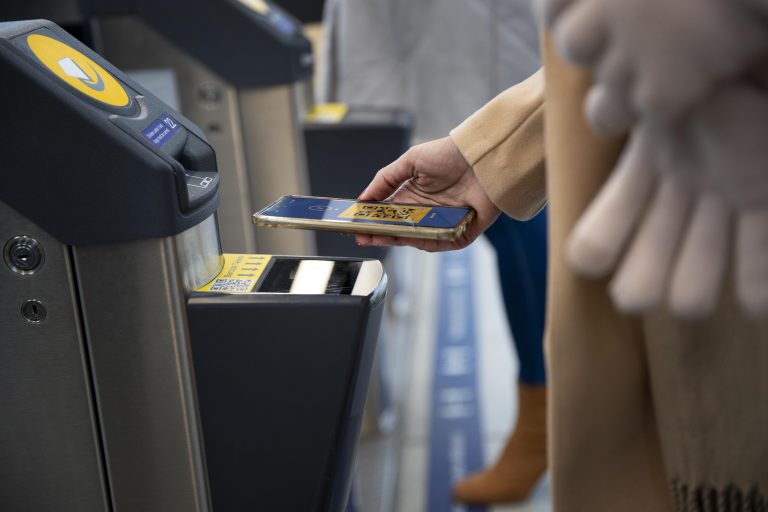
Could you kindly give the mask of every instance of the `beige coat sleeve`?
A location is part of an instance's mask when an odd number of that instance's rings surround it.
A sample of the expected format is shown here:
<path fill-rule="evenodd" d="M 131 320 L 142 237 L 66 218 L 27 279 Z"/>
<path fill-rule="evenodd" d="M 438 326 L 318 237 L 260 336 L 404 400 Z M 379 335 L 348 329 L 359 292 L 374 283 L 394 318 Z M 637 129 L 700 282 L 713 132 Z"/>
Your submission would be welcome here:
<path fill-rule="evenodd" d="M 546 204 L 546 187 L 543 133 L 544 129 L 544 71 L 540 70 L 526 80 L 500 94 L 450 132 L 450 136 L 477 175 L 488 196 L 502 211 L 519 220 L 526 220 L 535 215 Z"/>

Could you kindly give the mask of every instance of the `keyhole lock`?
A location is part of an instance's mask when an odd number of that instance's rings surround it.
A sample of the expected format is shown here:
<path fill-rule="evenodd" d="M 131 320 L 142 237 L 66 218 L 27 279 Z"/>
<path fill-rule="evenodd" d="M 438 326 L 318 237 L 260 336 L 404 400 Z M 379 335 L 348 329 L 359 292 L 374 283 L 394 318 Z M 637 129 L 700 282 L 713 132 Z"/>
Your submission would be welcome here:
<path fill-rule="evenodd" d="M 40 324 L 47 318 L 47 309 L 41 301 L 34 299 L 25 301 L 21 308 L 21 312 L 24 318 L 29 322 L 35 324 Z"/>
<path fill-rule="evenodd" d="M 218 110 L 221 106 L 223 95 L 223 91 L 215 83 L 206 82 L 201 85 L 198 90 L 198 98 L 202 106 L 207 110 Z"/>
<path fill-rule="evenodd" d="M 18 236 L 6 242 L 3 253 L 5 262 L 12 271 L 24 275 L 29 275 L 34 273 L 42 267 L 45 257 L 42 247 L 36 239 L 25 236 Z"/>

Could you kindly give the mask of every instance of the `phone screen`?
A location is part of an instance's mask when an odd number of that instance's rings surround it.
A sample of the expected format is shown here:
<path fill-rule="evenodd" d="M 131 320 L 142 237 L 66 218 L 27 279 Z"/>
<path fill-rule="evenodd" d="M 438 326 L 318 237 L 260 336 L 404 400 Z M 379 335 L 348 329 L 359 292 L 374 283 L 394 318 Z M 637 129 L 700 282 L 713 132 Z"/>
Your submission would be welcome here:
<path fill-rule="evenodd" d="M 469 211 L 467 208 L 459 207 L 432 206 L 371 202 L 358 202 L 351 200 L 308 197 L 287 196 L 259 213 L 264 216 L 281 217 L 288 219 L 328 220 L 338 222 L 402 225 L 437 228 L 452 228 L 459 224 Z"/>

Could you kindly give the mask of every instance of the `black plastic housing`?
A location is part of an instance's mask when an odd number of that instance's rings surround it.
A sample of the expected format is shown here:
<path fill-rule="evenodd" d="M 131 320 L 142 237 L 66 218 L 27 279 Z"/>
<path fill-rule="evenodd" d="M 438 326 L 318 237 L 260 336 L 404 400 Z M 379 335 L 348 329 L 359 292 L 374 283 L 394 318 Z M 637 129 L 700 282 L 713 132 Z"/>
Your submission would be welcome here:
<path fill-rule="evenodd" d="M 237 295 L 195 293 L 186 304 L 213 509 L 224 511 L 343 512 L 349 495 L 354 457 L 383 309 L 386 284 L 385 278 L 370 296 L 336 295 L 293 295 L 285 293 L 260 293 Z M 270 290 L 269 275 L 262 283 Z M 348 260 L 353 267 L 358 260 Z"/>
<path fill-rule="evenodd" d="M 247 1 L 231 0 L 165 0 L 161 2 L 150 0 L 82 0 L 84 16 L 137 16 L 235 87 L 244 88 L 288 84 L 307 79 L 312 76 L 313 62 L 311 44 L 303 34 L 299 22 L 284 10 L 269 0 L 263 0 L 270 10 L 263 14 L 249 7 Z"/>
<path fill-rule="evenodd" d="M 94 245 L 174 235 L 194 226 L 213 214 L 218 204 L 218 175 L 214 151 L 194 124 L 159 100 L 55 24 L 42 20 L 0 23 L 0 109 L 4 113 L 0 127 L 0 149 L 2 156 L 0 199 L 67 245 Z M 65 43 L 93 60 L 120 83 L 131 99 L 126 107 L 112 107 L 84 95 L 56 76 L 37 59 L 27 45 L 26 38 L 31 33 L 40 33 Z M 143 132 L 165 118 L 178 125 L 160 145 L 154 144 Z"/>
<path fill-rule="evenodd" d="M 321 22 L 322 20 L 325 1 L 323 0 L 276 0 L 280 5 L 297 18 L 304 23 L 308 23 Z"/>

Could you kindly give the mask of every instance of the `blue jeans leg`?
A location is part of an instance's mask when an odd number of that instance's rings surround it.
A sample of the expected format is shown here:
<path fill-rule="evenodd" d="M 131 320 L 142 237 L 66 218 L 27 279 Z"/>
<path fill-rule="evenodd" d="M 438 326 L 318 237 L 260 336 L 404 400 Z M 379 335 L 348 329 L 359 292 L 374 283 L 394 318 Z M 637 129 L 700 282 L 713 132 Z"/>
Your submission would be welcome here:
<path fill-rule="evenodd" d="M 544 322 L 545 316 L 547 260 L 547 217 L 545 209 L 532 219 L 526 222 L 517 221 L 503 214 L 485 233 L 489 240 L 496 250 L 501 287 L 505 308 L 519 359 L 519 382 L 529 385 L 542 385 L 546 383 L 546 376 L 543 349 Z"/>

